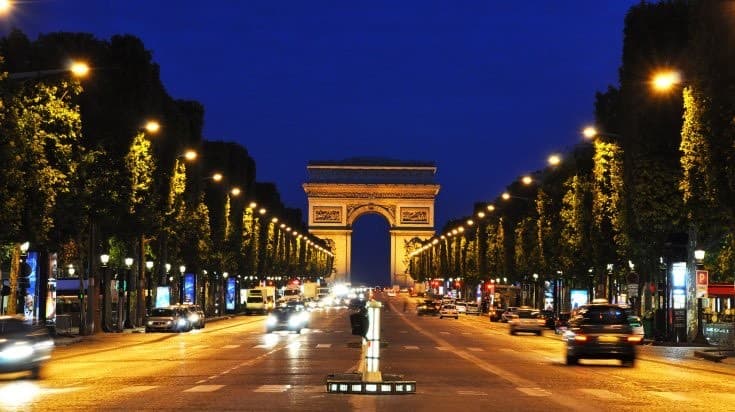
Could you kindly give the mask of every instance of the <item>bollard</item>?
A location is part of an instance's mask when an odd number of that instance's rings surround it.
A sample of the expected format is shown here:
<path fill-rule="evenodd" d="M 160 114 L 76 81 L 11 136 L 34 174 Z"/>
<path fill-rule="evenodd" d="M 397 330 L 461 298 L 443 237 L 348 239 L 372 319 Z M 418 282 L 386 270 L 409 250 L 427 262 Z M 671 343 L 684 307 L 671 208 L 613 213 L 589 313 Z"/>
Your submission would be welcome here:
<path fill-rule="evenodd" d="M 367 303 L 369 325 L 366 337 L 363 340 L 363 345 L 365 356 L 364 360 L 365 366 L 363 370 L 363 381 L 368 382 L 378 382 L 382 381 L 382 377 L 379 366 L 380 358 L 380 311 L 382 304 L 378 301 L 372 300 Z"/>

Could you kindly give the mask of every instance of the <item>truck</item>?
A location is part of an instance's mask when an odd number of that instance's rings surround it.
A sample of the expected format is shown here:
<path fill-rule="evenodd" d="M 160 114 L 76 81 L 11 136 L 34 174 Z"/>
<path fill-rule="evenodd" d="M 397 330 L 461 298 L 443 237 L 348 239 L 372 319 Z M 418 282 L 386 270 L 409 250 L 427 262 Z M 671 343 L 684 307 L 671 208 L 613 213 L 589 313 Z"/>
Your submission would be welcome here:
<path fill-rule="evenodd" d="M 273 309 L 275 304 L 275 287 L 271 286 L 261 286 L 251 289 L 246 289 L 245 310 L 247 314 L 258 313 L 265 313 Z"/>
<path fill-rule="evenodd" d="M 317 296 L 317 292 L 319 285 L 318 283 L 312 282 L 305 282 L 302 286 L 302 298 L 305 299 L 315 299 Z"/>
<path fill-rule="evenodd" d="M 283 289 L 283 297 L 279 298 L 279 302 L 284 303 L 291 301 L 298 301 L 302 299 L 301 289 L 299 285 L 295 283 L 290 283 Z"/>

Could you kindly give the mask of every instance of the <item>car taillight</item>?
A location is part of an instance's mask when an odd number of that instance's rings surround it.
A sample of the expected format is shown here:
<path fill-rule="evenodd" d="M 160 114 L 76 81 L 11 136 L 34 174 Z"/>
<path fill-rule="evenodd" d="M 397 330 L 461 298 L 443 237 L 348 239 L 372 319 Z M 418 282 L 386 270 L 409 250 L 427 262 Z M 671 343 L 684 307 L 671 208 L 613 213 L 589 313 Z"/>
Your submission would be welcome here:
<path fill-rule="evenodd" d="M 642 337 L 640 336 L 628 336 L 627 341 L 633 343 L 639 343 L 642 341 Z"/>
<path fill-rule="evenodd" d="M 586 342 L 588 339 L 588 337 L 584 335 L 575 335 L 574 338 L 575 341 L 580 342 Z"/>
<path fill-rule="evenodd" d="M 544 319 L 538 319 L 537 322 L 539 325 L 545 325 L 545 323 L 546 323 Z"/>

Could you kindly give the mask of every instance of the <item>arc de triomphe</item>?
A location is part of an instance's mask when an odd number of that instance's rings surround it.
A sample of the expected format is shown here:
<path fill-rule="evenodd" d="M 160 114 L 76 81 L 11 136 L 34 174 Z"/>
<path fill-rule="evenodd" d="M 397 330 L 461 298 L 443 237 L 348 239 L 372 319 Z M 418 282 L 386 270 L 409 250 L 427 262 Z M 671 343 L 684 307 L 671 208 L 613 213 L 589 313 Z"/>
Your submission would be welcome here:
<path fill-rule="evenodd" d="M 359 158 L 340 161 L 310 162 L 307 166 L 308 180 L 303 186 L 308 198 L 308 224 L 310 233 L 328 241 L 335 255 L 332 282 L 351 282 L 351 246 L 352 224 L 362 215 L 372 213 L 381 215 L 388 221 L 390 229 L 390 271 L 392 284 L 406 285 L 411 282 L 407 273 L 408 266 L 407 245 L 412 238 L 426 239 L 434 235 L 434 210 L 435 198 L 441 187 L 435 183 L 436 166 L 432 163 Z"/>

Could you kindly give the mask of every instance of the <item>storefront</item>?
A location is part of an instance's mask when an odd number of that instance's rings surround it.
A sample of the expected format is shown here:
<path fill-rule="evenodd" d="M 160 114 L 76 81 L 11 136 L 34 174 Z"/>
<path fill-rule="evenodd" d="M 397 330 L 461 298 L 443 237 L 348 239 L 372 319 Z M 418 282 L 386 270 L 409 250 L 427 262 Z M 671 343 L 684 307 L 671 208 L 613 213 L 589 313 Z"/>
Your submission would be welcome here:
<path fill-rule="evenodd" d="M 731 345 L 735 344 L 735 285 L 731 283 L 723 284 L 712 283 L 708 285 L 708 296 L 703 302 L 703 319 L 704 323 L 703 332 L 709 343 L 716 345 Z"/>

